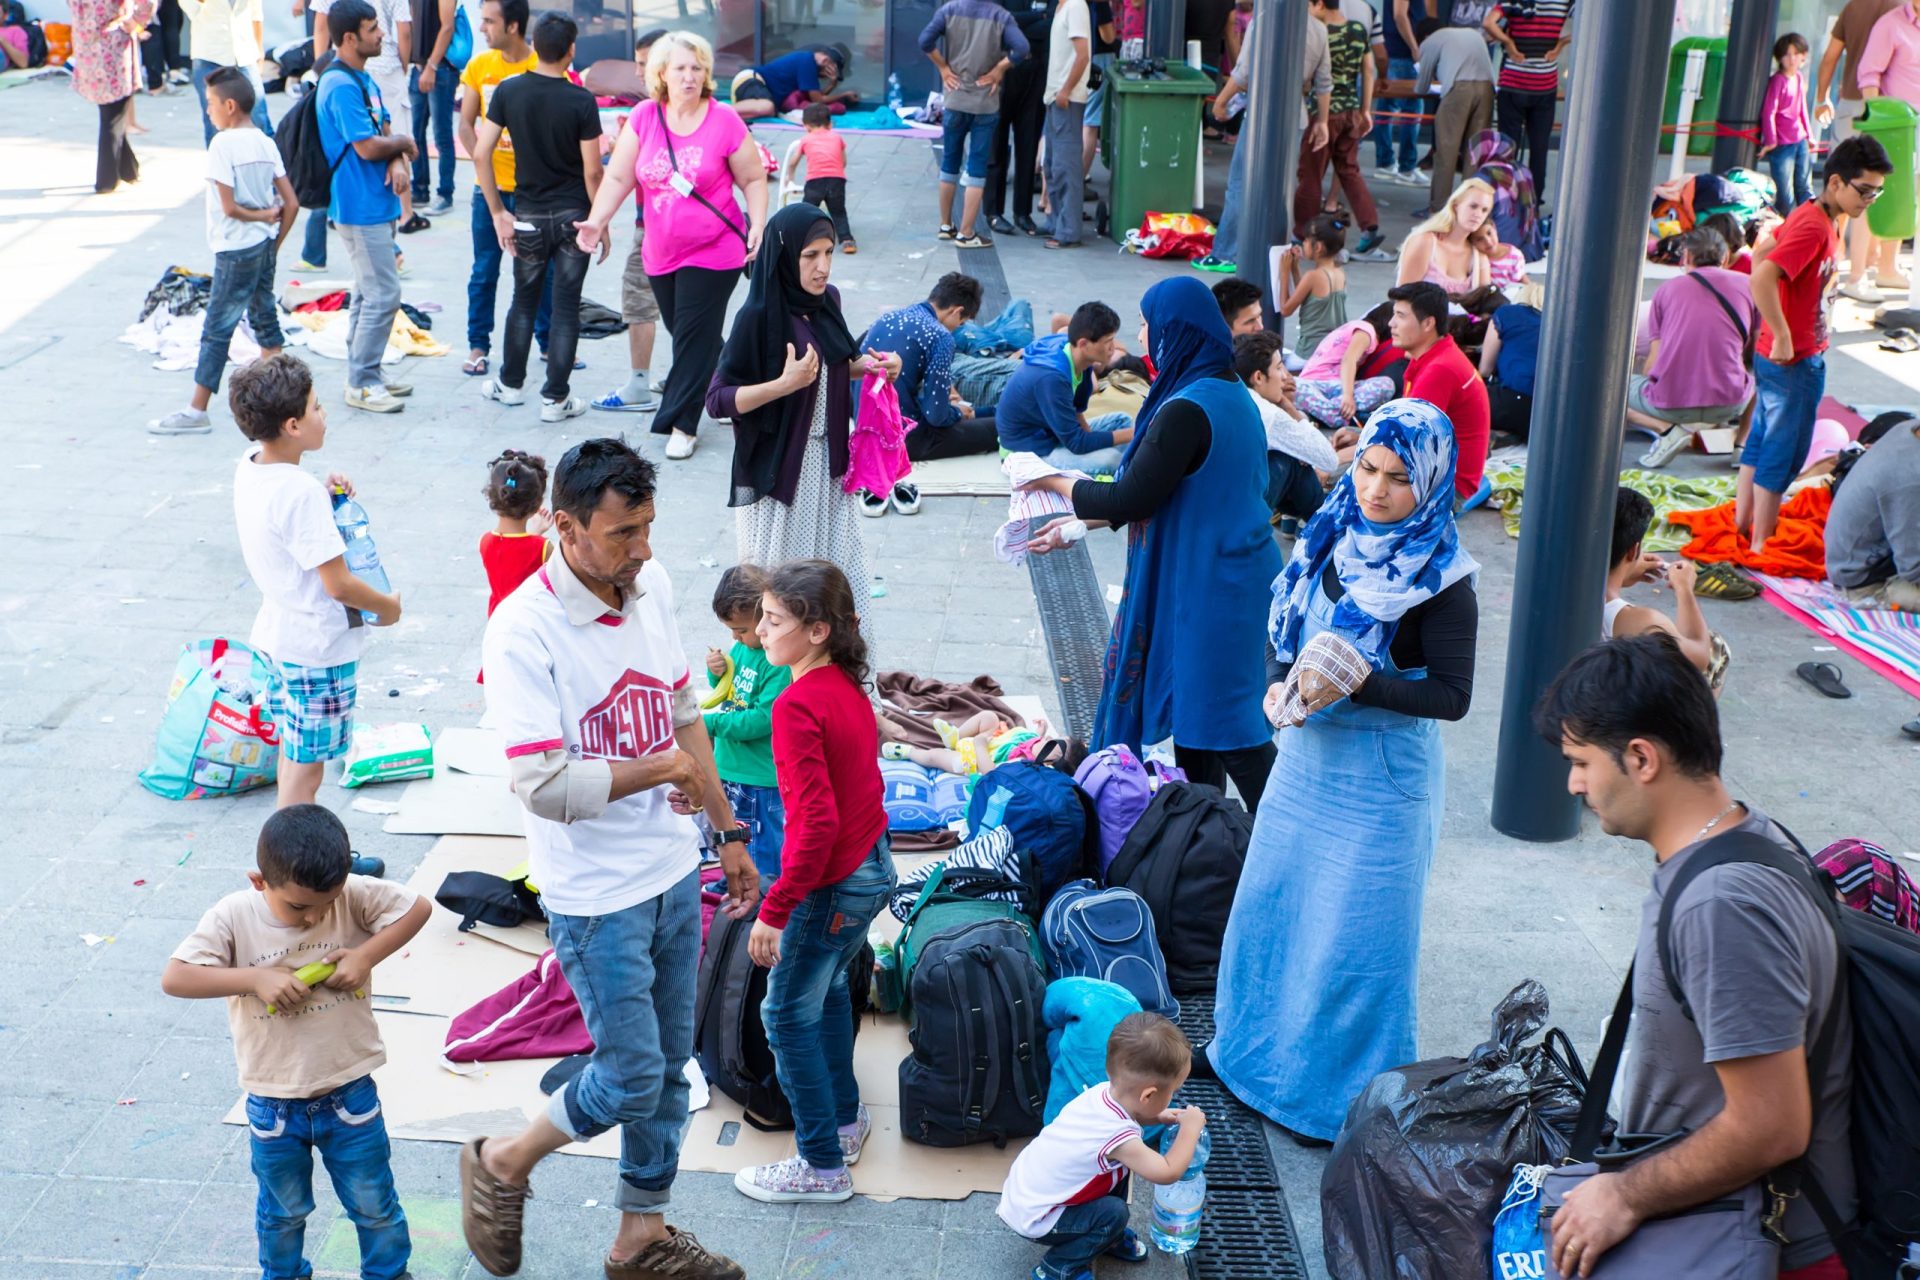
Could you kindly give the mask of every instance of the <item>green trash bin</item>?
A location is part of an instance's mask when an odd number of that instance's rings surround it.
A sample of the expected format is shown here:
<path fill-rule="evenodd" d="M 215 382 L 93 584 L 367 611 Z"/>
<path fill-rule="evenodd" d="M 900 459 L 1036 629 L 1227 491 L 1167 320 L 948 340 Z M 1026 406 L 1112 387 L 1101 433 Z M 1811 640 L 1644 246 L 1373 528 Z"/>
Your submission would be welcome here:
<path fill-rule="evenodd" d="M 1707 55 L 1702 84 L 1688 124 L 1692 126 L 1711 126 L 1717 121 L 1720 95 L 1725 68 L 1727 40 L 1723 37 L 1696 37 L 1685 38 L 1675 43 L 1671 51 L 1662 120 L 1664 126 L 1676 127 L 1680 100 L 1684 87 L 1687 56 L 1692 49 L 1706 49 Z M 1711 133 L 1696 133 L 1689 136 L 1688 155 L 1710 155 L 1714 140 Z M 1671 154 L 1678 135 L 1662 132 L 1660 148 L 1661 154 Z"/>
<path fill-rule="evenodd" d="M 1914 106 L 1900 100 L 1877 98 L 1868 102 L 1866 112 L 1854 122 L 1857 131 L 1875 137 L 1885 148 L 1895 168 L 1886 178 L 1885 193 L 1868 208 L 1867 223 L 1873 235 L 1880 239 L 1901 240 L 1916 234 L 1915 150 L 1917 121 L 1920 117 Z"/>
<path fill-rule="evenodd" d="M 1111 174 L 1110 235 L 1119 244 L 1129 230 L 1137 229 L 1147 212 L 1189 212 L 1193 211 L 1203 104 L 1216 93 L 1211 76 L 1182 64 L 1168 64 L 1162 77 L 1148 79 L 1114 65 L 1109 68 L 1105 134 L 1112 148 L 1106 153 Z"/>

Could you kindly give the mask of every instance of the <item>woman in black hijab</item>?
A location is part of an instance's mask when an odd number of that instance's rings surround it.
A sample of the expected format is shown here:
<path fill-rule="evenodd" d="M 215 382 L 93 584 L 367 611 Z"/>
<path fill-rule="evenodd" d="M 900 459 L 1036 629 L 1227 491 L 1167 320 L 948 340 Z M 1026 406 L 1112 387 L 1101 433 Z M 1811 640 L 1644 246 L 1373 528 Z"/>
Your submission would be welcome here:
<path fill-rule="evenodd" d="M 832 223 L 817 206 L 797 203 L 780 210 L 767 224 L 762 250 L 753 263 L 748 299 L 737 315 L 707 395 L 707 412 L 735 423 L 735 447 L 730 505 L 737 508 L 738 561 L 771 568 L 793 558 L 823 558 L 843 569 L 859 602 L 870 598 L 870 579 L 858 528 L 856 499 L 843 490 L 853 406 L 851 379 L 858 346 L 842 315 L 839 292 L 828 283 L 837 245 Z M 876 353 L 867 358 L 891 381 L 901 370 L 897 355 Z"/>

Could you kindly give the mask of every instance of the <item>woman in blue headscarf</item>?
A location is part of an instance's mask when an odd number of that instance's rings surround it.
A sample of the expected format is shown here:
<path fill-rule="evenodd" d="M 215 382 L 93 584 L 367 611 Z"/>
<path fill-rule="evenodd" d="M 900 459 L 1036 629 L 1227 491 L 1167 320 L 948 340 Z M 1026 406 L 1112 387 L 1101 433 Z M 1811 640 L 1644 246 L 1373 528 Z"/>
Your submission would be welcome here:
<path fill-rule="evenodd" d="M 1462 719 L 1470 703 L 1477 622 L 1476 563 L 1459 543 L 1452 512 L 1456 444 L 1448 417 L 1426 401 L 1397 398 L 1376 409 L 1356 443 L 1355 464 L 1302 533 L 1273 589 L 1268 714 L 1278 726 L 1277 752 L 1223 944 L 1210 1064 L 1232 1092 L 1306 1143 L 1323 1143 L 1337 1135 L 1351 1099 L 1380 1071 L 1416 1060 L 1416 968 L 1424 888 L 1443 815 L 1443 756 L 1437 721 Z"/>
<path fill-rule="evenodd" d="M 1141 409 L 1118 480 L 1110 484 L 1053 478 L 1040 484 L 1072 499 L 1077 516 L 1095 527 L 1128 526 L 1126 587 L 1112 631 L 1093 747 L 1124 743 L 1136 749 L 1172 738 L 1178 762 L 1192 781 L 1224 787 L 1230 775 L 1250 811 L 1257 809 L 1272 757 L 1272 731 L 1258 707 L 1265 674 L 1261 660 L 1268 588 L 1281 563 L 1263 494 L 1267 474 L 1265 433 L 1251 394 L 1233 372 L 1233 342 L 1212 293 L 1195 277 L 1176 277 L 1157 284 L 1142 297 L 1147 346 L 1159 375 Z M 1045 530 L 1032 549 L 1049 550 L 1053 537 Z"/>

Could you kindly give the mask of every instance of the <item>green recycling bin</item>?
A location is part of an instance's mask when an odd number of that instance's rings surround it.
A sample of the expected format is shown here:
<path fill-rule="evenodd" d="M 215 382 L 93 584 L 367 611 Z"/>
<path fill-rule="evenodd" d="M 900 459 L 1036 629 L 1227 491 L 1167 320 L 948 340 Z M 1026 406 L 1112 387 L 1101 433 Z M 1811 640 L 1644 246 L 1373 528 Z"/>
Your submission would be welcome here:
<path fill-rule="evenodd" d="M 1671 49 L 1662 120 L 1664 126 L 1673 127 L 1681 123 L 1677 118 L 1680 100 L 1684 87 L 1687 58 L 1690 50 L 1705 49 L 1706 57 L 1702 83 L 1688 125 L 1698 127 L 1712 127 L 1717 120 L 1726 59 L 1726 37 L 1694 37 L 1678 40 Z M 1691 134 L 1688 139 L 1688 155 L 1711 155 L 1714 139 L 1710 132 Z M 1662 132 L 1660 147 L 1661 154 L 1670 154 L 1679 135 Z"/>
<path fill-rule="evenodd" d="M 1867 112 L 1855 121 L 1855 129 L 1880 141 L 1893 163 L 1893 170 L 1887 177 L 1884 194 L 1868 208 L 1867 223 L 1873 235 L 1881 239 L 1902 240 L 1916 233 L 1915 149 L 1916 145 L 1916 123 L 1920 116 L 1912 104 L 1888 98 L 1876 98 L 1867 103 Z"/>
<path fill-rule="evenodd" d="M 1119 244 L 1129 230 L 1137 229 L 1148 211 L 1185 213 L 1193 211 L 1203 105 L 1215 94 L 1215 82 L 1205 73 L 1182 64 L 1168 64 L 1161 75 L 1149 78 L 1115 64 L 1108 67 L 1105 133 L 1112 147 L 1106 154 L 1111 174 L 1110 235 Z"/>

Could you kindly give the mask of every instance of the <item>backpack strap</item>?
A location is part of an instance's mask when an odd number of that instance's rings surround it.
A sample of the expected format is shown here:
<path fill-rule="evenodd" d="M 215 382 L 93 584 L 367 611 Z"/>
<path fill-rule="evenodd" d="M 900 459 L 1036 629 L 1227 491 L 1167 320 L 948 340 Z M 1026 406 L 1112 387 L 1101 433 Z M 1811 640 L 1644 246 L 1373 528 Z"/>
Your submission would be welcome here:
<path fill-rule="evenodd" d="M 1633 991 L 1634 971 L 1631 965 L 1623 982 L 1600 1048 L 1595 1058 L 1570 1145 L 1569 1160 L 1575 1163 L 1589 1162 L 1598 1146 L 1633 1009 Z"/>
<path fill-rule="evenodd" d="M 961 1005 L 962 1050 L 961 1069 L 962 1080 L 961 1117 L 963 1129 L 970 1143 L 982 1132 L 991 1083 L 988 1078 L 988 1067 L 1000 1057 L 996 1020 L 987 1013 L 991 996 L 986 976 L 980 972 L 982 962 L 961 964 L 958 984 Z M 981 947 L 977 954 L 980 958 L 992 953 Z M 981 1033 L 977 1042 L 974 1034 L 976 1027 Z"/>
<path fill-rule="evenodd" d="M 1010 1064 L 1017 1095 L 1027 1113 L 1038 1116 L 1044 1113 L 1046 1091 L 1039 1086 L 1037 1072 L 1034 1067 L 1037 1026 L 1036 1014 L 1025 992 L 1016 990 L 1010 974 L 1000 963 L 992 965 L 992 978 L 1005 1001 L 1015 1042 Z M 1028 958 L 1024 952 L 1014 953 L 1022 962 Z"/>

